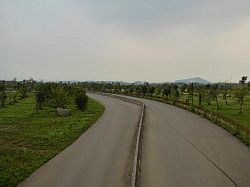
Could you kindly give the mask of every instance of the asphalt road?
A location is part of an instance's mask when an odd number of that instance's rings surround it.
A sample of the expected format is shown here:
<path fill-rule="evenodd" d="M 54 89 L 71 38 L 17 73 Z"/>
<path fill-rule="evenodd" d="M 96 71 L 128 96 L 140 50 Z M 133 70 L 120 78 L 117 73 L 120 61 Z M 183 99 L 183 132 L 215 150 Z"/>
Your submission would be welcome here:
<path fill-rule="evenodd" d="M 159 102 L 142 99 L 133 98 L 144 102 L 146 106 L 142 144 L 141 165 L 139 179 L 141 187 L 180 187 L 185 186 L 196 187 L 226 187 L 235 186 L 250 187 L 250 149 L 226 131 L 199 116 L 185 110 Z M 104 104 L 107 109 L 101 119 L 86 132 L 72 145 L 38 170 L 30 177 L 21 184 L 21 186 L 74 186 L 99 187 L 107 186 L 112 187 L 129 186 L 135 135 L 136 128 L 136 124 L 140 110 L 138 106 L 108 97 L 95 95 L 89 95 Z"/>
<path fill-rule="evenodd" d="M 140 187 L 179 187 L 183 186 L 198 187 L 220 187 L 239 186 L 250 187 L 250 149 L 230 134 L 221 128 L 213 124 L 207 120 L 197 115 L 185 110 L 159 102 L 142 99 L 138 99 L 145 103 L 146 109 L 143 136 L 141 164 L 140 183 Z"/>
<path fill-rule="evenodd" d="M 102 103 L 106 109 L 102 117 L 74 143 L 35 172 L 18 186 L 50 187 L 75 187 L 79 186 L 88 187 L 126 187 L 130 185 L 130 174 L 132 167 L 134 142 L 136 129 L 140 113 L 140 107 L 136 105 L 132 104 L 112 98 L 98 95 L 89 94 L 89 96 Z"/>

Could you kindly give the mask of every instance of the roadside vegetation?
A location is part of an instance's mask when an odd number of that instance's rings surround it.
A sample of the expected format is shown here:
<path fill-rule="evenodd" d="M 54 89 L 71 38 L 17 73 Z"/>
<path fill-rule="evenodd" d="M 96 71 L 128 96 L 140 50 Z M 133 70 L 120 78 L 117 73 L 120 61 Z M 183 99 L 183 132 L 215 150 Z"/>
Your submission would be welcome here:
<path fill-rule="evenodd" d="M 82 85 L 80 84 L 58 83 L 39 83 L 33 81 L 23 81 L 19 82 L 15 81 L 9 82 L 1 81 L 0 86 L 0 144 L 0 186 L 15 186 L 42 165 L 71 144 L 99 118 L 104 111 L 104 107 L 97 102 L 87 97 Z M 57 111 L 58 107 L 69 112 L 66 116 L 61 116 Z"/>
<path fill-rule="evenodd" d="M 184 84 L 180 83 L 176 84 L 172 83 L 156 84 L 150 84 L 146 82 L 142 84 L 126 84 L 118 82 L 109 83 L 101 82 L 87 82 L 84 84 L 85 88 L 89 90 L 136 96 L 159 101 L 178 106 L 196 113 L 208 119 L 221 126 L 240 139 L 247 145 L 250 146 L 250 82 L 247 82 L 247 76 L 243 76 L 239 81 L 239 83 L 231 83 L 223 82 L 215 84 L 209 84 L 205 85 L 201 84 Z"/>

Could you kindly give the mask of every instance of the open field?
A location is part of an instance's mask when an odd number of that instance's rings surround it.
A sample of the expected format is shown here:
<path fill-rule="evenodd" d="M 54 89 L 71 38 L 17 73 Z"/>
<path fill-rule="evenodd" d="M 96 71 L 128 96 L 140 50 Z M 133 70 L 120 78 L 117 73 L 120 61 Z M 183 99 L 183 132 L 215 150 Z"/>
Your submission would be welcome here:
<path fill-rule="evenodd" d="M 6 108 L 0 109 L 0 186 L 14 186 L 30 175 L 34 171 L 66 147 L 72 143 L 98 119 L 102 114 L 104 110 L 104 107 L 94 100 L 90 99 L 86 110 L 83 112 L 77 109 L 73 102 L 70 106 L 71 115 L 67 117 L 58 117 L 55 112 L 54 109 L 45 107 L 41 110 L 35 110 L 35 99 L 33 94 L 30 94 L 28 98 L 19 101 L 14 105 L 8 105 Z"/>

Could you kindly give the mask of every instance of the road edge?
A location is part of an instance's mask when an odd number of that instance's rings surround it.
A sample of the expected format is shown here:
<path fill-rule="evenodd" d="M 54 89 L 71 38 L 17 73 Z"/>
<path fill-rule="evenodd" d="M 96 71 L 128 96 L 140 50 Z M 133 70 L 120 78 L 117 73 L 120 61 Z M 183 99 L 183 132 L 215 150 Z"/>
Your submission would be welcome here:
<path fill-rule="evenodd" d="M 142 103 L 141 113 L 139 123 L 137 132 L 136 141 L 135 153 L 133 163 L 133 167 L 131 179 L 131 187 L 134 187 L 139 186 L 139 178 L 140 170 L 141 156 L 142 146 L 142 142 L 143 132 L 142 134 L 143 128 L 143 124 L 145 113 L 145 105 L 146 104 Z"/>

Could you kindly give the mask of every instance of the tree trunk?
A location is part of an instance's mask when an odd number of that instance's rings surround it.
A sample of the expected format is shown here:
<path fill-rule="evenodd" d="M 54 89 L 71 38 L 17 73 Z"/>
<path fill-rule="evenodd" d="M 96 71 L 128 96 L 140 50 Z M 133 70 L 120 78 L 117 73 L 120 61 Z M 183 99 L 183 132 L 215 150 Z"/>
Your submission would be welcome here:
<path fill-rule="evenodd" d="M 242 113 L 243 103 L 243 98 L 241 98 L 240 107 L 240 115 Z"/>
<path fill-rule="evenodd" d="M 216 97 L 217 109 L 219 109 L 219 105 L 218 98 Z"/>
<path fill-rule="evenodd" d="M 225 99 L 226 105 L 228 105 L 227 96 L 225 94 Z"/>
<path fill-rule="evenodd" d="M 201 102 L 202 98 L 201 94 L 199 94 L 199 106 L 201 106 Z"/>
<path fill-rule="evenodd" d="M 193 92 L 191 97 L 192 101 L 192 107 L 193 105 Z"/>

